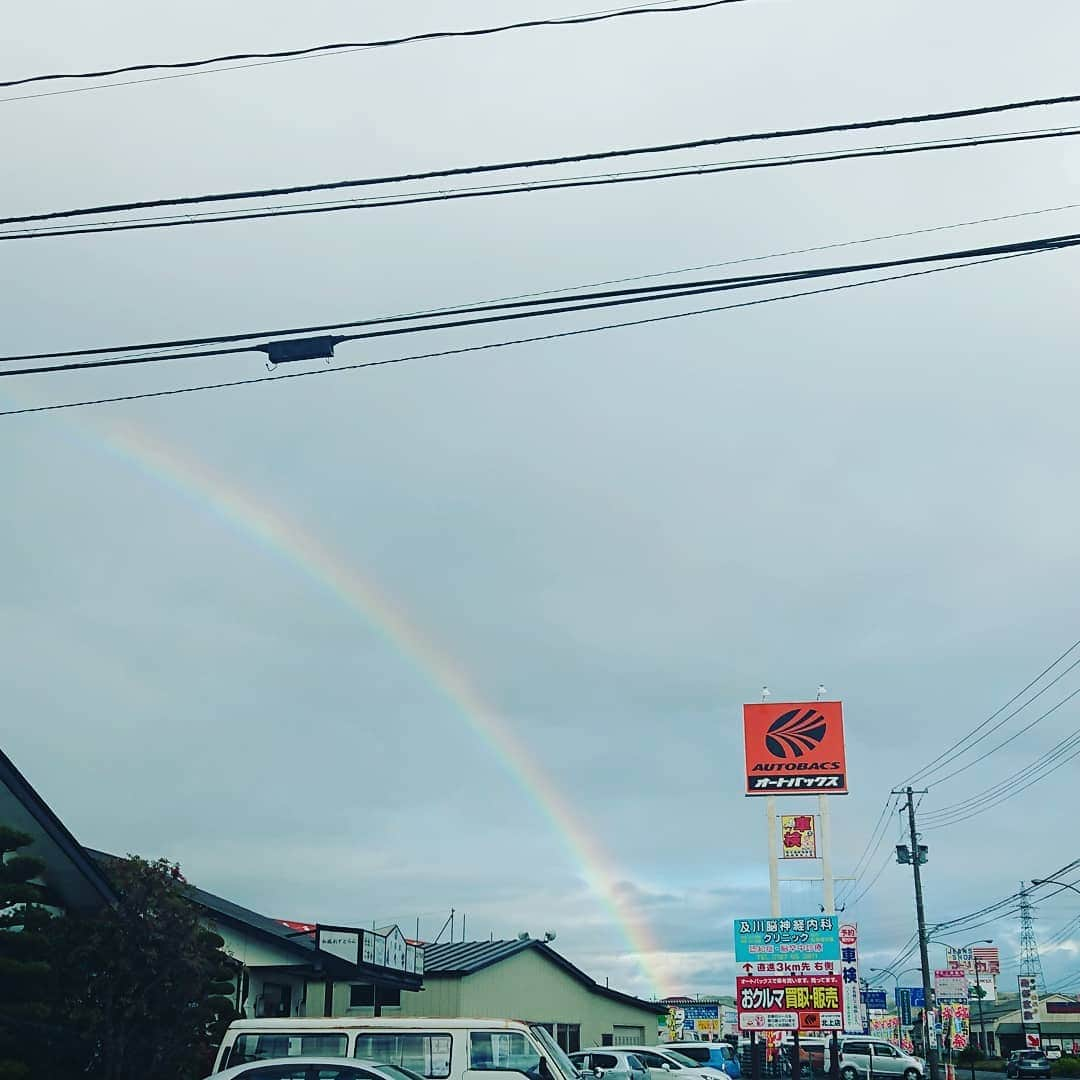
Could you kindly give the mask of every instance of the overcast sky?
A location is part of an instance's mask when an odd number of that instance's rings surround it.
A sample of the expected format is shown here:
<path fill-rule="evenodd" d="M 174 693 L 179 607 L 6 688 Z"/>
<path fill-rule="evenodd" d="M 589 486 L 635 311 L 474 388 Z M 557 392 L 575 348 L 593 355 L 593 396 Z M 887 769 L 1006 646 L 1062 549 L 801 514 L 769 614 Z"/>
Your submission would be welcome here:
<path fill-rule="evenodd" d="M 764 807 L 741 796 L 741 706 L 768 684 L 775 700 L 810 698 L 820 682 L 845 703 L 852 795 L 832 802 L 836 873 L 850 874 L 890 789 L 995 710 L 1076 639 L 1077 259 L 1070 251 L 882 286 L 599 335 L 361 372 L 0 421 L 6 525 L 1 534 L 5 749 L 84 844 L 178 860 L 198 885 L 276 917 L 349 924 L 394 921 L 432 937 L 451 907 L 466 913 L 469 937 L 557 930 L 557 947 L 597 977 L 636 992 L 732 992 L 730 919 L 767 913 Z M 1077 92 L 1073 2 L 755 0 L 709 11 L 393 48 L 80 93 L 22 99 L 34 86 L 0 93 L 0 202 L 4 215 L 114 201 L 338 179 L 937 110 Z M 1080 143 L 1049 142 L 322 216 L 6 244 L 0 250 L 2 352 L 22 353 L 346 320 L 599 281 L 1080 202 Z M 41 0 L 6 13 L 2 77 L 405 34 L 594 9 L 588 0 L 191 1 L 180 6 Z M 1075 764 L 1020 797 L 957 826 L 928 833 L 927 904 L 933 923 L 971 911 L 1074 859 Z M 440 689 L 434 654 L 468 679 L 607 862 L 618 903 L 659 943 L 654 987 L 573 847 L 507 761 Z M 3 381 L 5 407 L 265 375 L 257 357 L 226 357 L 144 370 Z M 1076 210 L 762 263 L 776 269 L 925 252 L 1077 231 Z M 1080 120 L 1077 106 L 951 124 L 682 155 L 688 163 L 1063 125 Z M 338 568 L 376 587 L 424 646 L 411 650 L 253 528 L 252 506 Z M 889 963 L 913 930 L 910 874 L 889 864 L 857 907 L 867 965 Z M 1036 758 L 1078 726 L 1071 702 L 1002 751 L 926 796 L 925 811 L 968 797 Z M 515 336 L 498 328 L 339 348 L 347 363 Z M 1078 911 L 1071 893 L 1040 908 L 1039 933 L 1048 937 Z M 1076 973 L 1080 935 L 1044 958 L 1052 982 Z M 1015 953 L 1015 917 L 977 933 Z M 817 908 L 818 892 L 790 886 L 785 908 Z M 1048 706 L 1080 684 L 1079 672 L 1039 699 Z M 899 838 L 891 825 L 863 886 Z M 131 450 L 153 444 L 155 465 Z"/>

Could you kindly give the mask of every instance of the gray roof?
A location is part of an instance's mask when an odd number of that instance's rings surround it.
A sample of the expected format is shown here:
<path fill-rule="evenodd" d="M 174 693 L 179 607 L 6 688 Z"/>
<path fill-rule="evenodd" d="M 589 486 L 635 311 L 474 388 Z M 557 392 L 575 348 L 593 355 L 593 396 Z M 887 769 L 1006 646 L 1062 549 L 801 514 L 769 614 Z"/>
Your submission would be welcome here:
<path fill-rule="evenodd" d="M 420 989 L 421 977 L 363 964 L 355 965 L 340 957 L 316 949 L 313 935 L 297 931 L 277 920 L 268 917 L 187 883 L 184 888 L 189 899 L 216 919 L 242 931 L 284 948 L 295 955 L 297 965 L 309 965 L 314 969 L 331 976 L 358 981 L 365 979 L 383 984 L 415 990 Z M 104 864 L 118 857 L 104 852 L 90 851 L 95 859 Z"/>
<path fill-rule="evenodd" d="M 535 950 L 593 993 L 659 1015 L 666 1012 L 666 1008 L 652 1001 L 642 999 L 602 986 L 543 941 L 526 937 L 525 939 L 500 940 L 431 944 L 425 945 L 425 978 L 458 976 L 464 977 L 506 960 L 527 950 Z"/>
<path fill-rule="evenodd" d="M 25 854 L 41 857 L 45 864 L 45 879 L 66 906 L 74 910 L 89 910 L 116 903 L 116 897 L 104 873 L 68 830 L 53 811 L 4 753 L 0 750 L 0 822 L 31 835 L 33 842 Z"/>

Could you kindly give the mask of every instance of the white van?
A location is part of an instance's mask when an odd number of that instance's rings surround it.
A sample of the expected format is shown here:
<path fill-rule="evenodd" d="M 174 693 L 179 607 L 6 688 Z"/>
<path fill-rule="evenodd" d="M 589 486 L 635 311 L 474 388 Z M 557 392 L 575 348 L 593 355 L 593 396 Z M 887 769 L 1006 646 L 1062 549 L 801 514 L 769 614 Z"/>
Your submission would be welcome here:
<path fill-rule="evenodd" d="M 375 1018 L 342 1017 L 338 1018 L 281 1018 L 234 1021 L 227 1030 L 215 1060 L 213 1072 L 249 1062 L 302 1056 L 354 1058 L 405 1067 L 428 1080 L 549 1080 L 580 1080 L 578 1071 L 549 1033 L 539 1025 L 504 1019 L 446 1019 L 389 1017 Z"/>

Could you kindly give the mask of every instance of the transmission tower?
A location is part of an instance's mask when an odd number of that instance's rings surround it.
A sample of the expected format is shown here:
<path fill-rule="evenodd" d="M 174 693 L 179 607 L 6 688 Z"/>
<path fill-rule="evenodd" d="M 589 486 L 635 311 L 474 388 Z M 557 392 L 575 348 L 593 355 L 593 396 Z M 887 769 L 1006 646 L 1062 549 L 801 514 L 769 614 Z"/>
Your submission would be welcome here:
<path fill-rule="evenodd" d="M 1021 883 L 1019 908 L 1020 918 L 1020 975 L 1036 978 L 1036 984 L 1044 995 L 1046 994 L 1046 985 L 1033 923 L 1032 909 L 1027 892 Z"/>

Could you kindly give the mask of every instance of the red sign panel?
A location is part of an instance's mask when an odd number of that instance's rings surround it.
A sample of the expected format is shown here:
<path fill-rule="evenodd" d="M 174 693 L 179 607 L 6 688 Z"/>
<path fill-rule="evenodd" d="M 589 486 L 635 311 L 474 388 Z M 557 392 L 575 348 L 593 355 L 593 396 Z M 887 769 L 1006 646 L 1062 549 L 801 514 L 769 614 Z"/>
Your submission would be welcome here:
<path fill-rule="evenodd" d="M 744 704 L 744 734 L 747 796 L 809 793 L 848 794 L 843 727 L 842 703 L 816 701 L 797 703 Z"/>
<path fill-rule="evenodd" d="M 771 976 L 740 976 L 736 978 L 736 1004 L 739 1028 L 744 1031 L 843 1031 L 842 978 L 837 975 L 791 975 Z"/>

